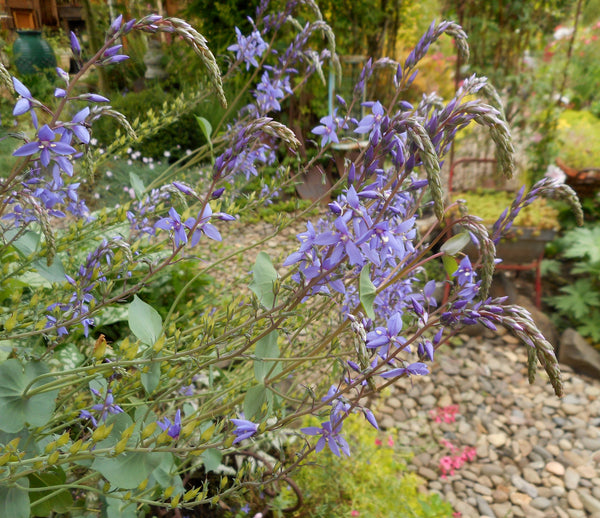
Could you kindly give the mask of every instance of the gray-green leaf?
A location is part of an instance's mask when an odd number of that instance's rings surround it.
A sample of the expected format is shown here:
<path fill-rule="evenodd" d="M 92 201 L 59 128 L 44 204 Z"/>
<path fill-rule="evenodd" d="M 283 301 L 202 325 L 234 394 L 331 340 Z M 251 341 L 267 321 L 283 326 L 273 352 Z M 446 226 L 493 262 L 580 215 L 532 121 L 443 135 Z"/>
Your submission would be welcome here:
<path fill-rule="evenodd" d="M 277 331 L 272 331 L 256 343 L 255 355 L 259 358 L 278 358 L 280 353 L 277 343 L 278 336 Z M 270 374 L 272 377 L 282 370 L 279 362 L 256 360 L 254 362 L 254 371 L 256 380 L 262 384 L 266 376 Z"/>
<path fill-rule="evenodd" d="M 469 234 L 466 230 L 455 235 L 447 240 L 440 248 L 441 251 L 450 256 L 454 257 L 460 252 L 470 243 L 471 239 Z"/>
<path fill-rule="evenodd" d="M 156 342 L 160 335 L 162 330 L 162 319 L 159 313 L 151 306 L 140 299 L 136 295 L 133 302 L 129 306 L 128 320 L 130 329 L 137 338 L 147 345 L 152 345 Z"/>
<path fill-rule="evenodd" d="M 369 265 L 367 264 L 362 268 L 359 280 L 359 290 L 360 300 L 367 315 L 370 319 L 375 319 L 374 307 L 373 307 L 376 296 L 376 288 L 372 282 L 369 275 Z"/>
<path fill-rule="evenodd" d="M 25 390 L 31 382 L 39 376 L 49 372 L 48 366 L 40 362 L 29 362 L 23 368 L 18 360 L 12 359 L 6 361 L 0 365 L 0 429 L 13 434 L 19 431 L 27 424 L 34 426 L 43 426 L 49 421 L 53 414 L 55 406 L 55 399 L 58 394 L 57 390 L 41 393 L 31 396 L 25 394 Z M 30 390 L 52 380 L 47 378 L 33 384 Z"/>
<path fill-rule="evenodd" d="M 261 305 L 268 309 L 272 309 L 275 301 L 274 284 L 277 280 L 278 276 L 269 256 L 264 252 L 260 252 L 257 257 L 253 269 L 253 280 L 249 287 L 256 295 Z"/>
<path fill-rule="evenodd" d="M 18 481 L 18 486 L 8 487 L 0 487 L 0 516 L 14 518 L 30 518 L 30 505 L 29 494 L 27 490 L 29 486 L 29 482 L 27 478 L 23 478 Z"/>
<path fill-rule="evenodd" d="M 145 191 L 145 186 L 143 182 L 139 176 L 130 170 L 129 175 L 130 179 L 130 183 L 138 199 L 141 200 Z"/>

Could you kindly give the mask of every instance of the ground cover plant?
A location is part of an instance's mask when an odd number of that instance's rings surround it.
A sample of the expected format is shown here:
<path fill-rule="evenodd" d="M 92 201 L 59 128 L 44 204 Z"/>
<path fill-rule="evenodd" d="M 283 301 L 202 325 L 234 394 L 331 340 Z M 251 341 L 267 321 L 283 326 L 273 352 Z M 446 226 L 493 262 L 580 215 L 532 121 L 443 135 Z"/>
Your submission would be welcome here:
<path fill-rule="evenodd" d="M 426 376 L 438 350 L 465 326 L 480 323 L 492 329 L 504 325 L 522 339 L 528 351 L 530 379 L 539 361 L 558 395 L 562 390 L 555 354 L 525 309 L 487 296 L 495 264 L 495 245 L 523 207 L 548 194 L 575 202 L 572 190 L 546 179 L 520 194 L 493 227 L 492 235 L 474 215 L 447 216 L 440 179 L 440 164 L 458 130 L 473 121 L 488 128 L 498 150 L 500 168 L 509 176 L 514 168 L 510 136 L 497 95 L 484 78 L 470 76 L 449 101 L 430 94 L 413 106 L 402 98 L 417 74 L 418 62 L 444 33 L 453 37 L 464 61 L 469 56 L 465 33 L 454 22 L 433 23 L 402 64 L 386 58 L 366 63 L 350 99 L 337 98 L 333 110 L 302 140 L 315 151 L 307 158 L 295 133 L 275 119 L 283 104 L 326 66 L 337 66 L 334 36 L 313 1 L 290 2 L 282 12 L 269 12 L 267 2 L 260 3 L 249 34 L 236 31 L 229 68 L 221 74 L 203 36 L 182 20 L 151 15 L 137 20 L 112 20 L 101 48 L 84 63 L 78 39 L 71 34 L 71 48 L 81 67 L 75 75 L 56 70 L 62 83 L 48 102 L 34 98 L 25 84 L 0 67 L 2 82 L 15 93 L 14 117 L 32 122 L 27 132 L 14 134 L 16 165 L 1 181 L 0 407 L 0 515 L 18 518 L 50 515 L 132 517 L 171 512 L 176 516 L 206 509 L 265 513 L 276 504 L 272 500 L 300 467 L 327 448 L 336 457 L 353 455 L 344 433 L 344 419 L 356 413 L 366 426 L 378 427 L 367 398 L 393 383 L 410 383 L 413 376 Z M 91 67 L 117 66 L 126 59 L 118 38 L 133 31 L 169 33 L 194 49 L 212 85 L 197 94 L 225 106 L 238 104 L 225 98 L 223 84 L 240 73 L 253 101 L 238 111 L 229 125 L 197 119 L 208 142 L 189 156 L 184 182 L 177 162 L 150 181 L 136 173 L 129 178 L 135 199 L 91 211 L 79 190 L 87 168 L 95 169 L 92 137 L 95 120 L 106 115 L 118 119 L 127 131 L 114 137 L 121 147 L 133 134 L 130 124 L 102 95 L 78 90 L 78 80 Z M 221 241 L 220 228 L 249 211 L 254 200 L 249 196 L 240 214 L 233 214 L 241 183 L 269 172 L 265 193 L 290 186 L 328 155 L 342 128 L 368 142 L 354 161 L 347 161 L 333 190 L 341 192 L 318 222 L 307 221 L 296 250 L 277 265 L 265 251 L 265 238 L 230 253 L 216 254 L 209 243 Z M 367 116 L 357 121 L 348 116 L 377 68 L 391 68 L 395 95 L 385 107 L 376 98 L 366 101 Z M 148 292 L 172 270 L 185 268 L 194 272 L 166 307 L 149 303 Z M 451 294 L 444 304 L 434 298 L 435 282 L 425 275 L 427 262 L 444 262 Z M 248 272 L 246 290 L 214 276 L 233 264 Z M 417 214 L 430 204 L 440 224 L 421 235 L 417 230 Z M 474 264 L 460 250 L 471 240 L 480 248 L 480 260 Z M 442 244 L 456 224 L 465 230 Z M 282 216 L 279 230 L 290 223 Z M 302 424 L 307 415 L 317 421 Z"/>

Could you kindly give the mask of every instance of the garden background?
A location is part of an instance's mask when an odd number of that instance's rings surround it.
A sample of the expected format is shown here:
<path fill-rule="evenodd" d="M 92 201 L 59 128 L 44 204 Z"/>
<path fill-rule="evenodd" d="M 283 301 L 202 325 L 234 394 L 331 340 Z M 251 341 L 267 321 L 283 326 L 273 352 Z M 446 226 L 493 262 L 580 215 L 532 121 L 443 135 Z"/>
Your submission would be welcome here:
<path fill-rule="evenodd" d="M 6 1 L 3 6 L 0 164 L 2 168 L 0 347 L 0 516 L 178 516 L 597 516 L 600 512 L 600 239 L 598 187 L 600 2 L 563 0 L 508 2 L 279 2 L 92 2 L 57 2 L 57 7 L 80 8 L 81 20 L 38 27 L 57 65 L 27 69 L 14 27 L 30 4 Z M 534 382 L 537 361 L 545 369 Z"/>

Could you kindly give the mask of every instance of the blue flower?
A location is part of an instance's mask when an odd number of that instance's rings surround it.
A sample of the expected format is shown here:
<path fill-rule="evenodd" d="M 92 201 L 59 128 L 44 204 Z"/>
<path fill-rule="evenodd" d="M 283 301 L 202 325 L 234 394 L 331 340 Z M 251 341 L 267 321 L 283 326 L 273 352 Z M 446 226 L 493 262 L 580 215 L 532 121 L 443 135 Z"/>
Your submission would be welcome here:
<path fill-rule="evenodd" d="M 237 438 L 233 441 L 233 445 L 245 439 L 249 438 L 256 434 L 258 429 L 258 425 L 248 420 L 244 419 L 231 419 L 229 420 L 237 427 L 233 432 L 236 437 Z"/>
<path fill-rule="evenodd" d="M 368 115 L 361 120 L 358 126 L 354 131 L 357 133 L 362 134 L 369 133 L 370 140 L 376 145 L 381 136 L 381 126 L 386 120 L 384 109 L 382 105 L 379 101 L 371 102 L 363 103 L 363 106 L 371 107 L 372 115 Z"/>
<path fill-rule="evenodd" d="M 429 374 L 429 370 L 426 364 L 420 362 L 416 362 L 411 364 L 406 367 L 393 369 L 380 374 L 381 377 L 386 378 L 391 378 L 400 376 L 405 375 L 409 376 L 412 375 L 419 375 L 421 376 Z"/>
<path fill-rule="evenodd" d="M 47 124 L 38 130 L 38 141 L 29 142 L 16 150 L 13 154 L 15 156 L 31 156 L 40 152 L 40 161 L 45 168 L 49 165 L 51 159 L 55 159 L 54 155 L 70 155 L 76 153 L 76 150 L 70 145 L 60 141 L 55 141 L 56 134 Z"/>
<path fill-rule="evenodd" d="M 111 389 L 108 389 L 103 401 L 94 405 L 89 409 L 94 411 L 94 413 L 88 410 L 81 410 L 79 417 L 82 419 L 89 419 L 94 427 L 98 427 L 98 420 L 102 422 L 107 420 L 108 414 L 115 414 L 122 413 L 123 409 L 118 405 L 114 404 L 114 400 Z M 102 397 L 101 393 L 98 390 L 91 388 L 91 392 L 97 397 Z M 99 419 L 96 419 L 97 415 Z"/>
<path fill-rule="evenodd" d="M 228 47 L 227 50 L 231 51 L 236 53 L 236 59 L 246 63 L 246 70 L 248 70 L 251 65 L 258 68 L 259 64 L 256 58 L 260 58 L 268 47 L 258 30 L 254 30 L 249 37 L 244 37 L 238 27 L 235 28 L 236 33 L 237 43 Z"/>
<path fill-rule="evenodd" d="M 340 435 L 342 424 L 341 420 L 333 427 L 330 421 L 328 421 L 321 423 L 321 427 L 306 427 L 301 429 L 302 432 L 308 435 L 315 436 L 320 435 L 320 437 L 315 448 L 315 452 L 320 452 L 327 445 L 332 453 L 340 458 L 340 452 L 350 457 L 350 451 L 349 446 L 345 439 Z"/>
<path fill-rule="evenodd" d="M 155 228 L 159 228 L 165 230 L 173 230 L 173 235 L 176 248 L 177 247 L 188 242 L 186 227 L 182 222 L 180 216 L 172 206 L 169 211 L 170 217 L 163 218 L 155 223 Z"/>
<path fill-rule="evenodd" d="M 279 102 L 284 96 L 284 90 L 283 92 L 281 81 L 277 79 L 271 81 L 268 72 L 265 72 L 261 79 L 254 94 L 257 100 L 258 107 L 264 115 L 270 111 L 281 111 L 281 106 Z"/>
<path fill-rule="evenodd" d="M 340 119 L 336 116 L 337 110 L 336 108 L 331 116 L 329 115 L 320 119 L 321 124 L 313 129 L 312 133 L 322 136 L 321 145 L 324 148 L 329 142 L 338 143 L 339 141 L 336 133 L 339 128 L 347 127 L 347 124 L 340 122 Z"/>
<path fill-rule="evenodd" d="M 179 409 L 178 409 L 175 416 L 173 424 L 170 419 L 166 417 L 161 420 L 156 421 L 158 425 L 163 431 L 166 431 L 169 436 L 174 439 L 178 439 L 181 432 L 181 414 Z"/>
<path fill-rule="evenodd" d="M 473 269 L 470 260 L 468 256 L 465 256 L 459 264 L 458 268 L 452 275 L 457 279 L 460 286 L 465 286 L 466 284 L 470 284 L 474 282 L 476 278 L 476 273 Z"/>

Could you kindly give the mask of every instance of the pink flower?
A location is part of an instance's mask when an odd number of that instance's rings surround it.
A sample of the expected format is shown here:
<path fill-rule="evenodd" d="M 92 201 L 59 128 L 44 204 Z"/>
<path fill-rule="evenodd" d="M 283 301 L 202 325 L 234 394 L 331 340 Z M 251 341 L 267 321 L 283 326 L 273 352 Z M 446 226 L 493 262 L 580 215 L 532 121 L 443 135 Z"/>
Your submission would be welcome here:
<path fill-rule="evenodd" d="M 378 438 L 376 438 L 375 441 L 375 445 L 380 446 L 382 445 L 382 441 Z"/>
<path fill-rule="evenodd" d="M 389 435 L 387 443 L 389 447 L 393 447 L 394 445 L 394 441 L 391 435 L 390 437 Z"/>
<path fill-rule="evenodd" d="M 356 510 L 352 510 L 351 512 L 351 516 L 356 517 L 354 516 L 359 516 L 360 512 Z"/>

